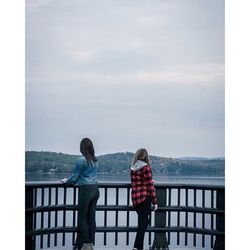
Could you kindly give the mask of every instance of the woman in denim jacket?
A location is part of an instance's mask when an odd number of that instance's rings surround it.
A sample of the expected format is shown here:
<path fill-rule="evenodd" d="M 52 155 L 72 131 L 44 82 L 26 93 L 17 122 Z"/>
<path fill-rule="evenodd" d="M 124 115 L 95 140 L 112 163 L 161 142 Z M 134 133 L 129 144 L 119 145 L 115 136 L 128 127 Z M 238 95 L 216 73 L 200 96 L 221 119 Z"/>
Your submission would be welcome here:
<path fill-rule="evenodd" d="M 96 159 L 92 141 L 88 138 L 83 138 L 80 144 L 80 151 L 83 155 L 77 159 L 74 166 L 73 172 L 69 179 L 61 180 L 67 184 L 72 184 L 79 187 L 78 200 L 78 225 L 79 231 L 78 231 L 76 240 L 74 245 L 73 250 L 93 250 L 93 245 L 95 234 L 96 229 L 95 214 L 97 201 L 100 195 L 97 183 L 97 157 Z"/>

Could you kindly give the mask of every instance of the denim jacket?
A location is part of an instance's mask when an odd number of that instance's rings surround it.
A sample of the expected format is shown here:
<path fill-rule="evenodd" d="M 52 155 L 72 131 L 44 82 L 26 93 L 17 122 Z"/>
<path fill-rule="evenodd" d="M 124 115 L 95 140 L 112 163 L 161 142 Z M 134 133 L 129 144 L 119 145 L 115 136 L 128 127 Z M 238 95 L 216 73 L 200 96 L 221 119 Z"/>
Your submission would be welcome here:
<path fill-rule="evenodd" d="M 96 162 L 91 161 L 89 164 L 84 156 L 81 156 L 76 160 L 74 169 L 73 170 L 72 175 L 67 179 L 66 183 L 69 184 L 73 184 L 77 186 L 85 185 L 90 184 L 96 184 L 97 182 L 97 169 L 98 163 Z"/>

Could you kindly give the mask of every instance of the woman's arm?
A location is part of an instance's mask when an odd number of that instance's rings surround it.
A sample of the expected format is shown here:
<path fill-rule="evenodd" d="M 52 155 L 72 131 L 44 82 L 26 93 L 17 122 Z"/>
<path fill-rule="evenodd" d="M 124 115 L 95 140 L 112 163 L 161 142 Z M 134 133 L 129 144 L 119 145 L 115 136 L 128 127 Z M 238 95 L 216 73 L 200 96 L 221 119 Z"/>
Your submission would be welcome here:
<path fill-rule="evenodd" d="M 147 190 L 152 199 L 152 203 L 153 205 L 157 205 L 157 201 L 155 188 L 153 183 L 154 183 L 152 176 L 152 171 L 150 166 L 148 165 L 142 168 L 144 172 L 143 172 L 145 180 L 146 186 L 147 186 Z"/>
<path fill-rule="evenodd" d="M 77 162 L 76 161 L 75 166 L 73 170 L 72 174 L 65 182 L 65 183 L 70 184 L 75 184 L 80 175 L 81 171 L 81 165 Z"/>

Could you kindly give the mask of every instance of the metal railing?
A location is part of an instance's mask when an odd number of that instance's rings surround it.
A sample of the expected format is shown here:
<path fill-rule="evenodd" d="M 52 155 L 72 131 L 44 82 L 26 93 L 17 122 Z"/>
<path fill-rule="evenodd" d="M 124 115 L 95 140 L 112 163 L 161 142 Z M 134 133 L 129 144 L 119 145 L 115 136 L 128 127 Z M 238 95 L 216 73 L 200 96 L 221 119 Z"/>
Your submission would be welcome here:
<path fill-rule="evenodd" d="M 150 220 L 150 224 L 147 231 L 147 236 L 148 244 L 152 245 L 152 249 L 167 249 L 172 245 L 180 245 L 198 247 L 197 240 L 201 247 L 212 248 L 215 250 L 224 250 L 225 210 L 225 190 L 224 186 L 203 185 L 159 184 L 155 184 L 159 205 L 159 209 L 155 212 L 151 213 Z M 26 250 L 31 250 L 54 247 L 60 245 L 64 246 L 69 240 L 72 245 L 76 237 L 77 227 L 77 214 L 78 188 L 73 186 L 66 186 L 58 182 L 29 182 L 25 184 L 26 192 L 25 202 L 26 226 Z M 123 233 L 125 238 L 125 245 L 131 244 L 130 235 L 136 232 L 137 221 L 134 210 L 131 204 L 130 190 L 131 186 L 127 183 L 99 183 L 100 193 L 101 194 L 97 205 L 97 216 L 102 222 L 97 225 L 97 234 L 103 234 L 102 245 L 107 246 L 107 234 L 114 233 L 114 245 L 120 245 L 119 239 L 119 235 Z M 151 238 L 154 233 L 154 239 Z"/>

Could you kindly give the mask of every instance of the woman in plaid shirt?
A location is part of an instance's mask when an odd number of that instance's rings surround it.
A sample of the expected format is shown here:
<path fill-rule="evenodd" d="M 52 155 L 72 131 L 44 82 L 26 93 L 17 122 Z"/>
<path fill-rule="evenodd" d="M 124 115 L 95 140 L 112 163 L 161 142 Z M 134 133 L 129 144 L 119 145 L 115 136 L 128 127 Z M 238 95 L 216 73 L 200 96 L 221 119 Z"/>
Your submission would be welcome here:
<path fill-rule="evenodd" d="M 145 233 L 149 222 L 149 217 L 148 219 L 150 213 L 151 203 L 154 205 L 154 211 L 158 208 L 156 195 L 153 178 L 152 177 L 152 171 L 150 165 L 148 153 L 146 149 L 139 149 L 135 154 L 132 162 L 130 176 L 131 174 L 132 195 L 132 199 L 133 205 L 138 215 L 138 226 L 133 250 L 143 250 L 143 245 Z"/>

